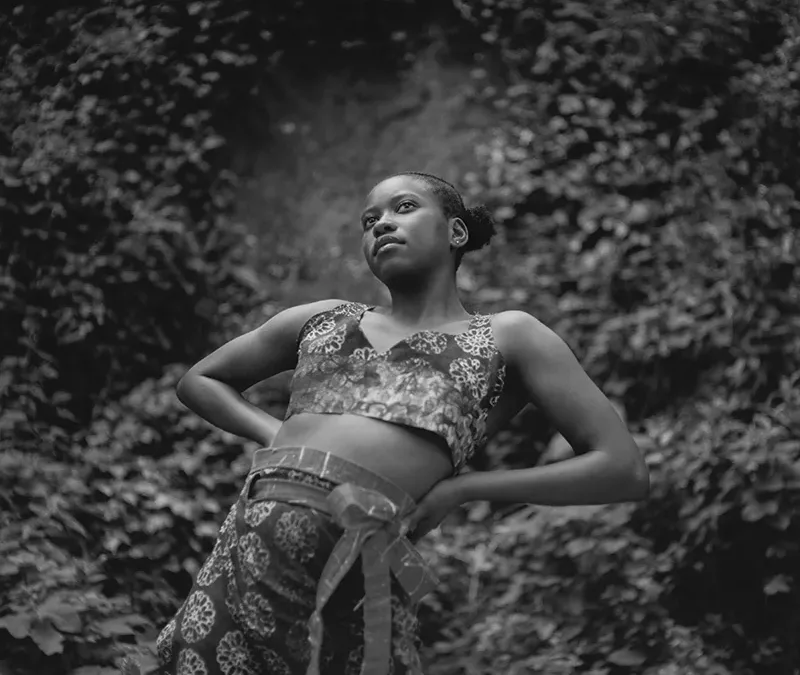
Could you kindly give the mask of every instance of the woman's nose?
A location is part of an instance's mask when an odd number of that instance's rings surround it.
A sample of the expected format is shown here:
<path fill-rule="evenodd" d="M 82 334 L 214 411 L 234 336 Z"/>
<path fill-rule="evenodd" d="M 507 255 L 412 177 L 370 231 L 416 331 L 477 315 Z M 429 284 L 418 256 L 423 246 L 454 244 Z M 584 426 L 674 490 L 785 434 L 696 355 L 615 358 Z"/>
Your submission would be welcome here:
<path fill-rule="evenodd" d="M 397 227 L 390 221 L 383 218 L 377 222 L 373 229 L 376 237 L 381 235 L 388 231 L 393 231 Z"/>

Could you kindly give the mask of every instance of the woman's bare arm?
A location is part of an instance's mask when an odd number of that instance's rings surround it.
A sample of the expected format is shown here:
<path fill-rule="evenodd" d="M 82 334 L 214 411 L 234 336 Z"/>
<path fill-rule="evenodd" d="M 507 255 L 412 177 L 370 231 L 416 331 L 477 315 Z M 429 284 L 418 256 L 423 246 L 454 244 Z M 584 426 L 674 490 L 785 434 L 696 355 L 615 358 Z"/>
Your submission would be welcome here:
<path fill-rule="evenodd" d="M 544 412 L 571 445 L 577 456 L 552 465 L 509 471 L 475 472 L 457 477 L 463 502 L 481 500 L 559 505 L 599 504 L 645 499 L 649 490 L 648 471 L 642 455 L 626 427 L 610 402 L 588 376 L 563 340 L 528 313 L 513 311 L 498 316 L 495 326 L 499 345 L 505 357 L 510 373 L 520 381 L 531 402 Z"/>
<path fill-rule="evenodd" d="M 299 332 L 303 325 L 311 316 L 341 304 L 342 300 L 325 300 L 297 306 L 282 311 L 257 328 L 230 341 L 194 365 L 180 380 L 177 387 L 177 396 L 184 405 L 216 427 L 267 446 L 272 442 L 282 422 L 253 405 L 242 396 L 242 392 L 259 382 L 296 366 L 297 355 L 296 351 Z"/>

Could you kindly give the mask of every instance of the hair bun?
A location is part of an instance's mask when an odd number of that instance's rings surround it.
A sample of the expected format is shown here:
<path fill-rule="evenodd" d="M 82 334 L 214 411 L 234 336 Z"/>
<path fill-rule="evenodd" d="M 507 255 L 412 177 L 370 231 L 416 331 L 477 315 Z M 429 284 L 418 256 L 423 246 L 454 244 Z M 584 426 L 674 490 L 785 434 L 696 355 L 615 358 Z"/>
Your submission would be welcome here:
<path fill-rule="evenodd" d="M 469 234 L 469 238 L 464 248 L 465 251 L 477 250 L 487 245 L 496 232 L 496 228 L 495 223 L 490 211 L 483 205 L 467 208 L 465 221 Z"/>

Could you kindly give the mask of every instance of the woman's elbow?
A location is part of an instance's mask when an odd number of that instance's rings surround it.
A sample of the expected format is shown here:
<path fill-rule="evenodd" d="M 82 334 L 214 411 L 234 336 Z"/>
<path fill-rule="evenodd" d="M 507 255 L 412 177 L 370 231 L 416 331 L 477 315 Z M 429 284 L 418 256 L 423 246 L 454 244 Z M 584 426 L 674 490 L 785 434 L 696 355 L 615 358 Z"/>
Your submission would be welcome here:
<path fill-rule="evenodd" d="M 198 376 L 190 370 L 180 378 L 176 386 L 176 396 L 181 403 L 188 406 L 188 402 L 191 397 L 191 391 Z"/>

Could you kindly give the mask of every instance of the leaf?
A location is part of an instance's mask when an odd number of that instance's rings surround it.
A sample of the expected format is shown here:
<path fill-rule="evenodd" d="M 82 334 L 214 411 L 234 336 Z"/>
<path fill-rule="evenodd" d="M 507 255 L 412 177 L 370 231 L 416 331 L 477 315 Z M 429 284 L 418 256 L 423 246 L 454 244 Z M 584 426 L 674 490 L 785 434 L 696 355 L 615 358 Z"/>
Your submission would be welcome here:
<path fill-rule="evenodd" d="M 110 139 L 106 139 L 95 144 L 94 148 L 97 153 L 105 153 L 117 149 L 117 144 L 114 140 Z"/>
<path fill-rule="evenodd" d="M 225 140 L 221 137 L 217 135 L 213 135 L 205 138 L 202 144 L 202 148 L 208 150 L 217 148 L 222 146 L 225 144 Z"/>
<path fill-rule="evenodd" d="M 80 534 L 82 538 L 86 539 L 89 538 L 89 534 L 80 522 L 79 522 L 68 512 L 63 510 L 58 513 L 58 517 L 67 528 L 75 533 Z"/>
<path fill-rule="evenodd" d="M 791 580 L 785 575 L 777 575 L 770 580 L 764 587 L 765 594 L 770 596 L 782 593 L 789 593 L 791 590 Z"/>
<path fill-rule="evenodd" d="M 58 630 L 63 632 L 75 634 L 79 633 L 82 627 L 82 621 L 80 615 L 74 611 L 66 610 L 58 613 L 48 615 L 51 619 Z"/>
<path fill-rule="evenodd" d="M 646 660 L 646 656 L 639 652 L 632 650 L 623 649 L 621 650 L 617 650 L 611 653 L 608 658 L 609 662 L 615 665 L 629 667 L 634 667 L 641 666 Z"/>
<path fill-rule="evenodd" d="M 7 387 L 12 383 L 13 377 L 12 373 L 8 372 L 0 372 L 0 394 L 2 394 Z"/>
<path fill-rule="evenodd" d="M 12 615 L 0 618 L 0 627 L 4 628 L 16 639 L 23 639 L 29 635 L 30 628 L 33 617 L 32 615 Z"/>
<path fill-rule="evenodd" d="M 480 501 L 470 506 L 468 510 L 468 520 L 471 522 L 483 522 L 491 513 L 490 502 Z"/>
<path fill-rule="evenodd" d="M 747 522 L 755 522 L 764 518 L 767 514 L 767 510 L 763 504 L 755 501 L 748 501 L 742 510 L 742 518 Z"/>
<path fill-rule="evenodd" d="M 568 554 L 573 557 L 578 557 L 591 550 L 595 547 L 595 543 L 593 540 L 586 538 L 578 538 L 567 543 L 566 548 Z"/>
<path fill-rule="evenodd" d="M 120 672 L 124 675 L 141 675 L 141 670 L 138 663 L 130 656 L 126 656 L 123 660 L 120 667 Z"/>
<path fill-rule="evenodd" d="M 159 666 L 159 661 L 157 655 L 157 650 L 156 639 L 149 641 L 138 641 L 141 648 L 136 654 L 136 659 L 141 670 L 147 674 L 151 674 L 157 671 Z"/>
<path fill-rule="evenodd" d="M 27 417 L 24 412 L 16 410 L 7 410 L 0 415 L 0 429 L 9 429 L 19 422 L 27 422 Z"/>
<path fill-rule="evenodd" d="M 515 605 L 516 606 L 522 594 L 526 582 L 524 576 L 521 574 L 517 574 L 512 579 L 507 590 L 500 598 L 496 600 L 494 604 L 499 607 L 505 607 L 511 605 Z"/>
<path fill-rule="evenodd" d="M 550 619 L 539 617 L 532 617 L 531 621 L 538 636 L 542 641 L 548 641 L 554 634 L 557 628 L 557 623 Z"/>
<path fill-rule="evenodd" d="M 95 627 L 106 637 L 125 635 L 131 635 L 136 633 L 135 627 L 140 627 L 148 622 L 141 615 L 135 614 L 130 614 L 121 616 L 105 619 L 96 623 Z"/>
<path fill-rule="evenodd" d="M 601 542 L 600 547 L 603 551 L 605 553 L 612 555 L 617 553 L 630 544 L 629 539 L 620 537 L 620 538 L 609 539 Z"/>
<path fill-rule="evenodd" d="M 2 562 L 0 565 L 0 576 L 10 576 L 16 574 L 19 570 L 19 566 L 11 562 Z"/>
<path fill-rule="evenodd" d="M 216 50 L 213 54 L 214 57 L 223 63 L 227 64 L 231 64 L 235 63 L 240 60 L 239 56 L 232 52 L 224 50 Z"/>
<path fill-rule="evenodd" d="M 63 635 L 54 627 L 50 618 L 45 618 L 41 619 L 36 619 L 32 624 L 30 632 L 30 636 L 39 647 L 44 654 L 51 655 L 63 652 Z"/>
<path fill-rule="evenodd" d="M 74 605 L 65 603 L 63 598 L 56 595 L 50 597 L 39 607 L 38 612 L 40 616 L 50 618 L 58 630 L 69 633 L 78 633 L 82 627 L 82 621 Z"/>

